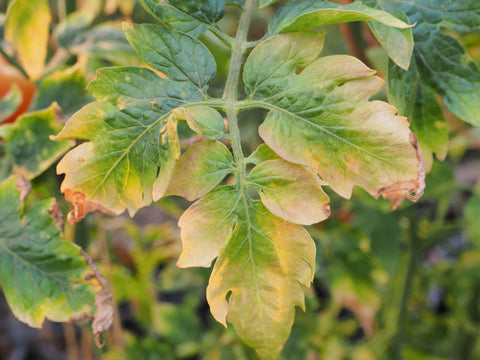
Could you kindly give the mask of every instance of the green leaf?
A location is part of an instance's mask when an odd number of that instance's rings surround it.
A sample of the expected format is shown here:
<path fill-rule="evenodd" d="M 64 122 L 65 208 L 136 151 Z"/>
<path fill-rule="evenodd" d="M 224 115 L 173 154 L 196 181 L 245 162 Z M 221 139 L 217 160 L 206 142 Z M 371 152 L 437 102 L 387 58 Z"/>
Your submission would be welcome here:
<path fill-rule="evenodd" d="M 49 34 L 49 26 L 51 18 L 48 2 L 47 0 L 37 0 L 33 1 L 27 0 L 15 0 L 11 2 L 7 11 L 7 17 L 5 23 L 5 37 L 18 53 L 22 66 L 32 80 L 37 80 L 42 76 L 43 72 L 44 64 L 47 54 L 47 49 Z"/>
<path fill-rule="evenodd" d="M 46 108 L 56 101 L 60 107 L 65 117 L 69 117 L 79 109 L 93 100 L 89 93 L 85 90 L 86 82 L 84 78 L 82 69 L 79 67 L 73 67 L 68 69 L 55 71 L 43 78 L 38 87 L 33 107 L 36 109 Z"/>
<path fill-rule="evenodd" d="M 237 333 L 246 344 L 256 349 L 263 358 L 272 359 L 277 357 L 289 335 L 295 313 L 295 305 L 304 308 L 304 298 L 302 285 L 308 286 L 313 278 L 315 263 L 315 244 L 304 227 L 286 222 L 274 216 L 258 201 L 250 201 L 237 209 L 237 226 L 220 253 L 214 267 L 207 290 L 207 298 L 212 313 L 217 320 L 226 326 L 228 322 L 232 323 Z"/>
<path fill-rule="evenodd" d="M 264 123 L 260 126 L 259 133 L 268 146 L 286 160 L 312 168 L 335 192 L 349 199 L 354 185 L 362 187 L 375 197 L 382 196 L 392 199 L 392 206 L 396 207 L 405 196 L 415 201 L 423 194 L 424 181 L 423 160 L 417 146 L 417 140 L 408 127 L 410 122 L 405 118 L 395 115 L 396 109 L 382 101 L 368 101 L 382 86 L 384 81 L 373 75 L 375 72 L 353 57 L 340 55 L 319 58 L 324 34 L 308 32 L 279 35 L 260 44 L 250 55 L 245 65 L 244 80 L 247 94 L 255 105 L 270 110 Z"/>
<path fill-rule="evenodd" d="M 188 208 L 180 218 L 178 224 L 181 229 L 181 237 L 183 246 L 183 250 L 177 263 L 177 267 L 192 267 L 197 266 L 206 267 L 210 267 L 212 262 L 218 255 L 220 250 L 232 232 L 233 227 L 236 215 L 236 209 L 240 200 L 240 194 L 235 186 L 228 185 L 219 187 L 197 201 Z"/>
<path fill-rule="evenodd" d="M 205 32 L 206 27 L 200 23 L 193 21 L 190 16 L 167 4 L 161 3 L 157 0 L 140 0 L 141 5 L 155 18 L 163 25 L 168 28 L 172 28 L 195 37 L 199 36 Z"/>
<path fill-rule="evenodd" d="M 408 71 L 417 71 L 420 75 L 422 84 L 426 84 L 442 97 L 443 102 L 450 111 L 461 119 L 474 125 L 480 125 L 480 69 L 466 53 L 464 48 L 456 39 L 441 30 L 446 27 L 455 31 L 470 32 L 480 29 L 480 2 L 473 0 L 452 2 L 445 0 L 418 0 L 408 4 L 394 0 L 383 3 L 383 7 L 388 10 L 393 9 L 401 10 L 407 14 L 411 23 L 417 23 L 413 30 L 413 35 L 415 42 L 413 57 L 416 67 Z M 412 119 L 414 123 L 417 119 Z"/>
<path fill-rule="evenodd" d="M 408 28 L 411 26 L 387 13 L 364 5 L 360 2 L 356 2 L 346 5 L 340 5 L 324 0 L 293 0 L 281 7 L 275 14 L 268 27 L 268 35 L 283 33 L 301 31 L 315 28 L 324 25 L 355 21 L 373 21 L 399 28 Z"/>
<path fill-rule="evenodd" d="M 143 60 L 155 69 L 165 74 L 168 79 L 176 81 L 190 81 L 201 90 L 212 81 L 216 72 L 216 64 L 212 55 L 206 47 L 198 40 L 190 36 L 180 32 L 163 28 L 155 25 L 144 24 L 142 25 L 136 25 L 124 23 L 124 30 L 128 40 L 132 45 Z"/>
<path fill-rule="evenodd" d="M 13 162 L 13 171 L 27 179 L 33 179 L 47 169 L 65 153 L 73 145 L 71 141 L 55 142 L 51 141 L 49 137 L 57 133 L 62 128 L 62 124 L 56 119 L 57 105 L 53 104 L 47 109 L 28 113 L 18 118 L 16 122 L 11 124 L 7 124 L 0 127 L 0 136 L 3 137 L 6 143 L 6 149 Z"/>
<path fill-rule="evenodd" d="M 81 250 L 73 243 L 61 240 L 60 231 L 55 225 L 49 214 L 56 204 L 53 199 L 44 201 L 31 208 L 25 209 L 20 200 L 20 194 L 15 185 L 15 179 L 12 177 L 0 185 L 0 275 L 3 291 L 14 314 L 22 321 L 34 327 L 41 327 L 45 317 L 54 321 L 66 321 L 72 318 L 86 313 L 91 314 L 94 304 L 94 292 L 99 290 L 93 288 L 94 283 L 85 279 L 92 278 L 92 273 L 81 254 Z"/>
<path fill-rule="evenodd" d="M 217 185 L 230 173 L 235 169 L 235 165 L 232 155 L 226 146 L 219 142 L 215 141 L 205 141 L 193 145 L 181 156 L 175 167 L 170 185 L 165 195 L 179 195 L 191 201 L 203 196 L 209 192 Z"/>
<path fill-rule="evenodd" d="M 269 160 L 261 163 L 255 167 L 249 175 L 247 180 L 257 187 L 263 204 L 275 215 L 286 221 L 298 224 L 309 225 L 325 220 L 330 215 L 329 198 L 324 192 L 321 186 L 323 184 L 320 180 L 317 175 L 300 165 L 290 163 L 284 160 Z"/>
<path fill-rule="evenodd" d="M 194 107 L 174 109 L 173 114 L 177 120 L 185 120 L 190 128 L 198 134 L 208 139 L 215 140 L 223 138 L 227 136 L 226 126 L 222 116 L 215 110 L 206 106 L 196 106 Z"/>
<path fill-rule="evenodd" d="M 215 23 L 223 17 L 225 8 L 225 0 L 170 0 L 168 2 L 176 8 L 198 20 L 206 24 Z"/>
<path fill-rule="evenodd" d="M 0 123 L 4 121 L 14 114 L 20 105 L 22 101 L 22 94 L 19 88 L 16 84 L 12 84 L 12 85 L 8 92 L 0 100 Z"/>
<path fill-rule="evenodd" d="M 415 65 L 413 62 L 409 71 L 405 71 L 392 64 L 389 65 L 388 82 L 388 92 L 389 100 L 398 107 L 400 114 L 407 116 L 412 122 L 412 130 L 418 138 L 426 164 L 431 164 L 433 160 L 431 154 L 435 153 L 440 160 L 444 160 L 447 154 L 448 148 L 448 131 L 442 109 L 436 100 L 434 91 L 422 82 L 421 75 Z M 428 170 L 431 166 L 426 166 Z"/>

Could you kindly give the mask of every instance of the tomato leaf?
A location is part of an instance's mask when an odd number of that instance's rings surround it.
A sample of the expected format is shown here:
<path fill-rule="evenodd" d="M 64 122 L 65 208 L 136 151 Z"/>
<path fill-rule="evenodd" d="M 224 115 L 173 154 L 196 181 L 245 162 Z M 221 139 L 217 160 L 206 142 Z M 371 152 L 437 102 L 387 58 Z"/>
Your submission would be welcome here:
<path fill-rule="evenodd" d="M 191 267 L 195 266 L 210 267 L 212 262 L 218 255 L 220 250 L 230 235 L 232 231 L 236 215 L 236 209 L 240 198 L 240 194 L 235 186 L 228 185 L 219 187 L 197 201 L 188 208 L 180 218 L 178 224 L 181 229 L 181 237 L 183 245 L 183 250 L 177 263 L 178 267 Z"/>
<path fill-rule="evenodd" d="M 298 224 L 309 225 L 325 220 L 330 215 L 329 198 L 324 192 L 321 187 L 322 183 L 317 175 L 300 165 L 290 163 L 284 160 L 269 160 L 261 163 L 255 167 L 249 175 L 248 179 L 254 186 L 258 188 L 261 199 L 264 205 L 275 215 L 286 221 Z"/>
<path fill-rule="evenodd" d="M 216 141 L 204 141 L 196 144 L 190 147 L 180 158 L 175 167 L 170 185 L 165 195 L 180 195 L 191 201 L 203 196 L 209 192 L 217 185 L 230 173 L 235 169 L 235 165 L 232 155 L 225 145 Z"/>
<path fill-rule="evenodd" d="M 258 351 L 261 356 L 267 359 L 273 359 L 277 357 L 289 335 L 295 313 L 295 305 L 304 308 L 304 297 L 302 285 L 308 286 L 313 278 L 315 263 L 315 245 L 307 231 L 299 225 L 288 223 L 272 215 L 260 202 L 248 200 L 248 204 L 244 202 L 237 208 L 237 223 L 233 232 L 218 256 L 207 289 L 207 297 L 213 317 L 226 326 L 228 322 L 232 323 L 237 333 L 244 342 Z"/>
<path fill-rule="evenodd" d="M 4 138 L 6 142 L 6 149 L 13 163 L 13 168 L 14 172 L 27 179 L 32 179 L 39 175 L 47 169 L 73 146 L 72 141 L 52 142 L 49 137 L 57 133 L 62 127 L 62 123 L 57 119 L 56 114 L 58 110 L 56 102 L 46 109 L 28 113 L 19 117 L 15 123 L 4 125 L 0 127 L 0 136 Z"/>
<path fill-rule="evenodd" d="M 7 17 L 5 23 L 5 37 L 12 45 L 19 55 L 22 66 L 32 80 L 37 80 L 42 76 L 43 72 L 44 64 L 47 54 L 47 46 L 49 35 L 49 26 L 51 18 L 48 2 L 47 0 L 38 0 L 34 1 L 26 0 L 15 0 L 11 2 L 7 11 Z"/>
<path fill-rule="evenodd" d="M 441 96 L 444 104 L 451 112 L 463 120 L 474 125 L 480 125 L 480 69 L 468 55 L 462 45 L 453 37 L 441 30 L 445 28 L 461 32 L 472 32 L 480 29 L 480 4 L 475 0 L 451 2 L 446 0 L 416 0 L 407 4 L 399 1 L 382 2 L 382 7 L 389 11 L 393 9 L 399 9 L 406 13 L 411 23 L 416 23 L 416 26 L 412 29 L 415 42 L 413 57 L 415 64 L 408 72 L 417 72 L 420 77 L 419 86 L 428 86 Z M 389 85 L 390 91 L 400 92 L 402 89 L 392 90 L 398 86 L 404 86 L 404 81 L 398 81 L 394 78 L 400 73 L 395 71 Z M 409 75 L 410 87 L 416 82 L 416 76 Z M 407 114 L 412 112 L 415 103 L 410 103 Z M 436 122 L 428 121 L 429 127 L 434 128 Z M 397 105 L 395 96 L 392 101 Z M 416 122 L 417 118 L 412 118 L 412 122 Z"/>
<path fill-rule="evenodd" d="M 55 71 L 44 77 L 39 84 L 33 106 L 36 109 L 46 108 L 56 101 L 60 107 L 65 117 L 69 117 L 83 106 L 87 104 L 93 100 L 89 93 L 85 90 L 86 84 L 83 73 L 80 67 L 73 67 L 66 70 L 61 70 Z"/>
<path fill-rule="evenodd" d="M 426 168 L 429 169 L 433 160 L 432 153 L 435 153 L 437 158 L 441 160 L 445 159 L 448 149 L 448 131 L 443 112 L 435 97 L 435 92 L 427 85 L 422 82 L 421 75 L 415 63 L 411 64 L 409 71 L 404 71 L 390 62 L 389 69 L 389 73 L 388 90 L 389 100 L 398 107 L 399 113 L 406 116 L 413 121 L 411 128 L 418 138 L 426 164 Z"/>
<path fill-rule="evenodd" d="M 393 16 L 386 12 L 367 6 L 361 2 L 356 2 L 345 5 L 336 4 L 325 0 L 293 0 L 278 9 L 271 21 L 268 28 L 268 35 L 272 36 L 279 33 L 302 31 L 325 25 L 345 22 L 360 21 L 368 21 L 372 23 L 382 24 L 382 28 L 373 26 L 374 34 L 392 59 L 404 68 L 408 68 L 413 48 L 412 32 L 409 24 Z"/>
<path fill-rule="evenodd" d="M 20 194 L 15 185 L 15 178 L 11 177 L 0 185 L 0 275 L 3 291 L 14 314 L 22 321 L 34 327 L 41 327 L 45 318 L 55 321 L 67 321 L 75 316 L 93 313 L 94 303 L 94 294 L 98 289 L 98 285 L 90 270 L 81 254 L 81 250 L 73 243 L 61 240 L 60 230 L 56 227 L 48 212 L 54 207 L 54 199 L 43 201 L 30 208 L 25 208 L 20 201 Z"/>
<path fill-rule="evenodd" d="M 208 0 L 204 1 L 192 0 L 169 0 L 168 2 L 173 6 L 183 12 L 188 14 L 201 22 L 208 24 L 216 22 L 223 17 L 225 8 L 225 0 Z"/>
<path fill-rule="evenodd" d="M 222 116 L 215 110 L 206 106 L 196 106 L 194 107 L 174 109 L 173 114 L 177 120 L 185 120 L 190 128 L 198 134 L 208 139 L 215 140 L 223 138 L 227 136 L 227 130 Z"/>
<path fill-rule="evenodd" d="M 162 78 L 150 70 L 136 67 L 119 67 L 100 70 L 96 78 L 89 86 L 89 90 L 98 102 L 87 105 L 75 114 L 56 138 L 58 140 L 79 138 L 89 140 L 68 153 L 59 164 L 57 171 L 66 174 L 62 187 L 62 191 L 70 194 L 69 198 L 76 206 L 76 215 L 70 219 L 76 222 L 86 214 L 81 209 L 89 208 L 117 214 L 127 209 L 132 215 L 140 208 L 162 197 L 168 185 L 180 152 L 176 124 L 170 114 L 173 109 L 202 98 L 197 88 L 187 81 L 181 82 Z"/>
<path fill-rule="evenodd" d="M 177 31 L 166 29 L 159 26 L 146 24 L 140 25 L 135 25 L 124 23 L 124 30 L 128 40 L 139 54 L 150 66 L 166 75 L 168 79 L 176 81 L 189 81 L 200 89 L 202 89 L 212 81 L 216 72 L 216 63 L 210 51 L 197 39 Z"/>
<path fill-rule="evenodd" d="M 192 21 L 192 17 L 186 14 L 174 7 L 164 2 L 161 3 L 157 0 L 140 0 L 141 5 L 155 18 L 163 25 L 167 28 L 172 28 L 195 37 L 199 36 L 205 32 L 206 27 L 199 22 Z"/>
<path fill-rule="evenodd" d="M 310 167 L 340 195 L 349 198 L 354 184 L 362 187 L 375 197 L 383 196 L 392 200 L 392 206 L 396 208 L 405 196 L 415 201 L 423 193 L 424 183 L 423 161 L 415 137 L 408 127 L 410 122 L 405 118 L 395 115 L 396 109 L 382 101 L 367 101 L 383 86 L 383 81 L 374 75 L 375 72 L 353 57 L 339 55 L 319 58 L 324 36 L 322 33 L 293 33 L 277 36 L 262 43 L 251 53 L 245 65 L 244 79 L 247 95 L 256 105 L 270 110 L 265 121 L 260 127 L 259 132 L 264 141 L 279 155 L 288 161 Z"/>

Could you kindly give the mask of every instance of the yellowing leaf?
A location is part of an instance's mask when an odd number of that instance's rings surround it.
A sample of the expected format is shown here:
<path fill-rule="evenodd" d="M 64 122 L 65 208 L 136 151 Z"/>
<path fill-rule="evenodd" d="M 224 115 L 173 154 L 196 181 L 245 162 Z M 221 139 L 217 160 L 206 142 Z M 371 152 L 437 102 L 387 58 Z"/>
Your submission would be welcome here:
<path fill-rule="evenodd" d="M 180 218 L 178 224 L 181 229 L 181 235 L 183 246 L 183 250 L 177 263 L 178 267 L 191 267 L 196 266 L 209 267 L 212 261 L 217 257 L 220 250 L 226 240 L 231 235 L 236 214 L 236 210 L 239 200 L 239 193 L 234 186 L 223 186 L 216 189 L 190 206 Z"/>
<path fill-rule="evenodd" d="M 279 353 L 289 335 L 295 312 L 295 305 L 304 308 L 304 298 L 302 285 L 308 286 L 313 277 L 314 270 L 315 246 L 307 231 L 301 226 L 287 222 L 271 214 L 260 201 L 249 199 L 233 185 L 219 187 L 193 204 L 182 216 L 179 221 L 183 246 L 183 250 L 177 265 L 181 267 L 200 266 L 208 267 L 214 258 L 218 256 L 207 289 L 207 297 L 213 316 L 227 327 L 227 322 L 231 323 L 242 340 L 255 349 L 265 358 L 274 359 Z"/>
<path fill-rule="evenodd" d="M 226 127 L 222 116 L 215 110 L 206 106 L 197 106 L 193 107 L 176 109 L 172 112 L 177 120 L 185 120 L 190 128 L 198 134 L 208 139 L 215 140 L 223 138 L 227 135 Z"/>
<path fill-rule="evenodd" d="M 205 141 L 191 146 L 180 158 L 176 166 L 172 177 L 172 181 L 166 193 L 168 195 L 180 195 L 191 201 L 195 200 L 211 191 L 214 187 L 230 173 L 234 170 L 235 166 L 232 155 L 225 145 L 216 141 Z"/>
<path fill-rule="evenodd" d="M 180 154 L 176 124 L 172 119 L 171 111 L 187 102 L 202 99 L 194 85 L 161 78 L 151 70 L 133 67 L 104 68 L 98 72 L 97 77 L 89 86 L 89 90 L 98 101 L 87 105 L 76 113 L 67 123 L 55 139 L 82 139 L 89 140 L 69 152 L 60 162 L 57 169 L 57 173 L 65 173 L 65 178 L 61 188 L 62 192 L 74 194 L 71 198 L 77 211 L 72 214 L 70 221 L 78 221 L 89 211 L 98 210 L 114 214 L 119 214 L 127 209 L 132 216 L 139 208 L 147 205 L 163 196 L 168 186 L 176 161 Z"/>
<path fill-rule="evenodd" d="M 303 227 L 286 222 L 274 216 L 259 201 L 252 201 L 246 206 L 240 208 L 236 227 L 221 252 L 215 264 L 207 290 L 207 298 L 212 313 L 217 320 L 226 326 L 227 322 L 232 323 L 238 335 L 250 346 L 255 348 L 263 358 L 276 359 L 289 335 L 295 313 L 295 305 L 304 308 L 304 298 L 302 285 L 308 286 L 313 278 L 314 270 L 315 246 L 307 231 Z"/>
<path fill-rule="evenodd" d="M 258 187 L 260 196 L 263 203 L 273 214 L 289 222 L 306 225 L 310 225 L 324 220 L 330 215 L 329 198 L 324 192 L 321 187 L 322 183 L 317 175 L 300 165 L 295 164 L 282 160 L 270 160 L 261 163 L 255 167 L 247 179 Z"/>
<path fill-rule="evenodd" d="M 36 80 L 42 76 L 43 72 L 44 64 L 47 54 L 47 47 L 49 35 L 49 26 L 51 18 L 48 2 L 47 0 L 13 0 L 9 6 L 5 23 L 5 37 L 12 45 L 19 55 L 21 64 L 31 79 Z"/>
<path fill-rule="evenodd" d="M 244 78 L 247 93 L 256 105 L 270 110 L 265 121 L 260 127 L 259 132 L 264 141 L 279 155 L 288 161 L 310 167 L 340 195 L 349 198 L 354 185 L 358 185 L 375 197 L 382 196 L 393 199 L 396 207 L 405 196 L 414 201 L 424 192 L 424 172 L 423 161 L 416 138 L 409 129 L 409 122 L 406 118 L 395 115 L 397 109 L 384 102 L 367 100 L 383 87 L 383 81 L 374 75 L 375 72 L 353 57 L 340 55 L 319 58 L 324 35 L 317 33 L 294 33 L 278 36 L 259 45 L 250 55 L 245 65 Z"/>

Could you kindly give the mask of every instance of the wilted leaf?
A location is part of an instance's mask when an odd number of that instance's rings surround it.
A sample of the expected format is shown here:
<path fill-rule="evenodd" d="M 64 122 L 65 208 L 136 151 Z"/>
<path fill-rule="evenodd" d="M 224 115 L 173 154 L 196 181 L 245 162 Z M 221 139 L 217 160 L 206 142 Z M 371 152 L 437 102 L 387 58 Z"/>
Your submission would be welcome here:
<path fill-rule="evenodd" d="M 47 0 L 15 0 L 11 2 L 7 11 L 7 17 L 5 23 L 5 37 L 19 54 L 20 60 L 23 67 L 32 80 L 38 80 L 42 75 L 45 61 L 47 54 L 47 46 L 49 35 L 49 26 L 51 18 L 48 2 Z"/>
<path fill-rule="evenodd" d="M 61 240 L 60 231 L 55 225 L 53 220 L 48 213 L 54 203 L 53 199 L 44 201 L 31 208 L 25 209 L 20 200 L 20 194 L 15 185 L 15 178 L 11 177 L 0 185 L 0 275 L 3 291 L 14 314 L 22 321 L 34 327 L 41 327 L 45 317 L 54 321 L 66 321 L 73 317 L 93 313 L 94 293 L 99 290 L 98 283 L 90 278 L 91 271 L 82 256 L 78 247 L 72 243 Z"/>
<path fill-rule="evenodd" d="M 6 148 L 10 157 L 13 161 L 14 172 L 30 180 L 39 175 L 47 169 L 67 151 L 73 145 L 71 141 L 53 142 L 48 138 L 58 132 L 62 127 L 62 123 L 58 121 L 56 112 L 59 110 L 55 102 L 47 109 L 29 113 L 19 117 L 15 123 L 4 125 L 0 127 L 0 136 L 4 138 L 6 142 Z"/>
<path fill-rule="evenodd" d="M 331 56 L 319 58 L 324 36 L 322 33 L 293 33 L 279 36 L 261 43 L 251 54 L 245 64 L 244 79 L 247 94 L 257 106 L 270 110 L 265 121 L 260 127 L 259 132 L 264 141 L 279 155 L 288 161 L 310 167 L 335 191 L 346 198 L 350 197 L 354 184 L 362 187 L 375 197 L 382 196 L 392 199 L 392 203 L 396 204 L 405 197 L 415 201 L 423 194 L 424 182 L 423 160 L 414 135 L 409 129 L 409 122 L 406 118 L 395 115 L 397 109 L 382 101 L 367 101 L 382 87 L 383 81 L 372 74 L 376 73 L 352 56 Z"/>
<path fill-rule="evenodd" d="M 226 146 L 219 142 L 215 141 L 205 141 L 191 146 L 180 158 L 175 167 L 172 177 L 172 181 L 165 195 L 179 195 L 184 197 L 188 200 L 192 201 L 208 193 L 230 173 L 235 169 L 235 165 L 232 155 Z"/>
<path fill-rule="evenodd" d="M 325 220 L 330 215 L 329 198 L 324 192 L 321 187 L 322 183 L 317 175 L 300 165 L 290 163 L 284 160 L 268 160 L 257 165 L 249 175 L 248 179 L 254 186 L 258 188 L 261 199 L 264 205 L 275 215 L 289 222 L 305 225 L 310 225 Z"/>

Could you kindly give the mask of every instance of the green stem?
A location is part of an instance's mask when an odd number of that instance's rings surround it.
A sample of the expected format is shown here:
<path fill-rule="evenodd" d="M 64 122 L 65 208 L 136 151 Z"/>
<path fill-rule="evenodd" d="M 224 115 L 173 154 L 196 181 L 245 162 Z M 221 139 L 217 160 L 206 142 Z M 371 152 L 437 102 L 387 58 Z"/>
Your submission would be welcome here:
<path fill-rule="evenodd" d="M 258 6 L 258 0 L 247 0 L 245 10 L 242 14 L 234 43 L 233 51 L 230 62 L 230 66 L 225 88 L 224 95 L 227 119 L 229 126 L 231 136 L 232 148 L 237 166 L 237 185 L 243 190 L 245 185 L 246 173 L 245 160 L 241 144 L 241 138 L 238 123 L 238 89 L 242 64 L 249 27 L 253 14 Z"/>

